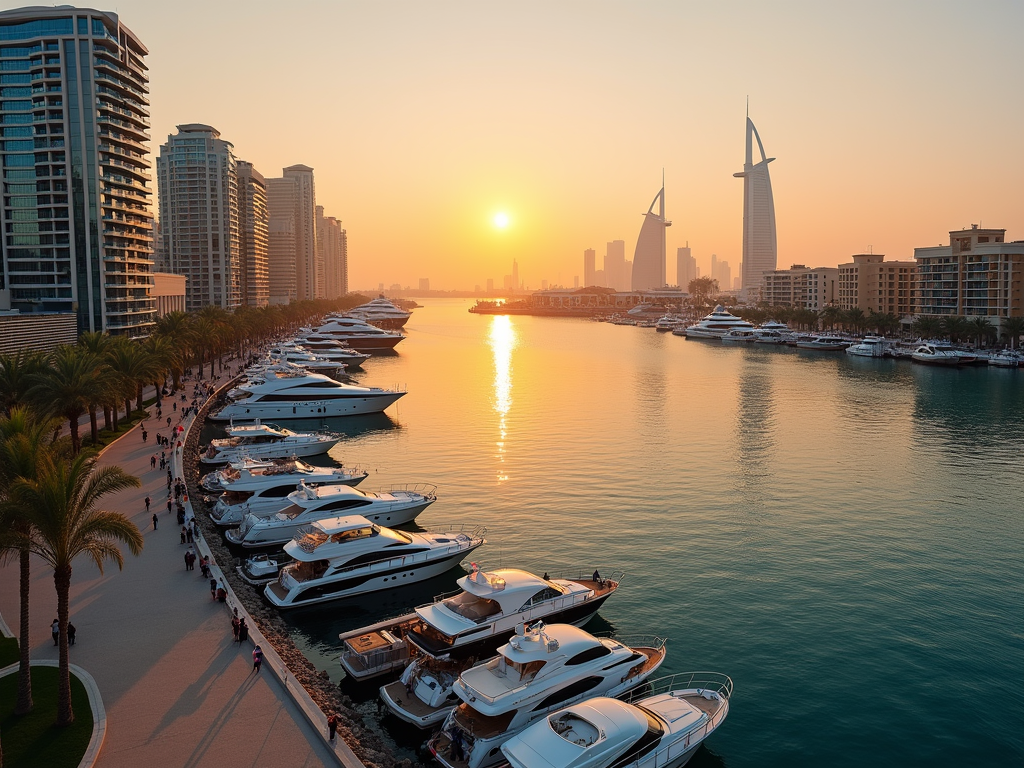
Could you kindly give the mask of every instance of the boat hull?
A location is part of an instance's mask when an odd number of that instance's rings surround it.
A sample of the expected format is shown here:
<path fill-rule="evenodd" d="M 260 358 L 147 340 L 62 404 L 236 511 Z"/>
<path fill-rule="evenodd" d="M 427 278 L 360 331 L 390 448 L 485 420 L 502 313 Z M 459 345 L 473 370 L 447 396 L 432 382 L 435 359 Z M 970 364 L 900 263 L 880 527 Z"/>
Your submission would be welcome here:
<path fill-rule="evenodd" d="M 382 412 L 405 394 L 404 392 L 390 392 L 370 396 L 338 398 L 334 400 L 299 402 L 278 402 L 232 403 L 207 417 L 213 421 L 229 421 L 233 419 L 241 421 L 260 419 L 319 419 L 340 416 L 348 416 L 363 415 Z"/>
<path fill-rule="evenodd" d="M 304 527 L 313 521 L 307 520 L 299 523 L 258 529 L 252 528 L 244 535 L 239 536 L 239 529 L 230 529 L 225 534 L 225 538 L 231 543 L 249 549 L 261 549 L 284 545 L 293 539 L 300 528 Z M 433 498 L 410 506 L 392 510 L 382 510 L 376 513 L 368 511 L 364 508 L 360 509 L 360 514 L 371 522 L 391 527 L 411 522 L 428 506 L 432 503 Z"/>
<path fill-rule="evenodd" d="M 260 460 L 285 459 L 294 457 L 299 458 L 324 454 L 328 452 L 338 443 L 339 439 L 332 440 L 276 446 L 247 446 L 237 449 L 229 449 L 218 453 L 214 456 L 210 457 L 204 454 L 200 460 L 204 464 L 224 464 L 240 461 L 246 458 Z"/>

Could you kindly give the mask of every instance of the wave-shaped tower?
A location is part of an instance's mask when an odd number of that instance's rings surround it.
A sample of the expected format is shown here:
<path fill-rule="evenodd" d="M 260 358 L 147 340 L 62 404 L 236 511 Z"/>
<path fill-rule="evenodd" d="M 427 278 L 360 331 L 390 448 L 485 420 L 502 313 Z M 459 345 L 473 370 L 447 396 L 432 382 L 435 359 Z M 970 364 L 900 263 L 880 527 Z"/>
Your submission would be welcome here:
<path fill-rule="evenodd" d="M 756 296 L 759 291 L 763 272 L 777 270 L 777 243 L 775 209 L 768 166 L 775 158 L 766 157 L 760 137 L 749 115 L 746 120 L 746 140 L 744 170 L 733 175 L 744 179 L 743 235 L 742 256 L 742 293 L 743 297 Z M 753 164 L 752 139 L 756 139 L 761 158 L 757 164 Z"/>
<path fill-rule="evenodd" d="M 672 224 L 665 219 L 664 180 L 663 186 L 650 205 L 639 234 L 633 260 L 631 285 L 633 291 L 662 288 L 666 283 L 666 228 Z M 659 212 L 654 214 L 654 205 L 659 203 Z"/>

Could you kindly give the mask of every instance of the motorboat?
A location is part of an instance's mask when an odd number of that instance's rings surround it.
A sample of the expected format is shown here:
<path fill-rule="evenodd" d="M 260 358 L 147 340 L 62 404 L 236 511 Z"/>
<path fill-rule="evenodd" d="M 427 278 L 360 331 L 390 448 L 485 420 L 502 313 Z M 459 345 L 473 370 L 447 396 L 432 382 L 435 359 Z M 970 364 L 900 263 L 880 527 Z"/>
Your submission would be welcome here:
<path fill-rule="evenodd" d="M 940 342 L 927 342 L 918 346 L 911 356 L 914 362 L 931 365 L 950 366 L 958 366 L 961 361 L 961 354 L 950 345 Z"/>
<path fill-rule="evenodd" d="M 238 476 L 243 471 L 258 473 L 290 461 L 289 459 L 278 459 L 272 460 L 256 459 L 246 456 L 236 461 L 230 462 L 227 467 L 208 473 L 201 478 L 201 487 L 211 493 L 222 493 L 225 489 L 225 483 Z"/>
<path fill-rule="evenodd" d="M 595 571 L 592 577 L 577 575 L 567 578 L 539 576 L 520 569 L 500 569 L 488 572 L 474 568 L 472 573 L 457 580 L 460 590 L 452 594 L 439 596 L 434 602 L 417 607 L 414 612 L 340 635 L 344 647 L 340 661 L 349 676 L 357 680 L 363 680 L 406 667 L 414 656 L 427 655 L 437 659 L 464 659 L 490 656 L 506 640 L 518 624 L 542 620 L 581 626 L 587 623 L 618 588 L 621 578 L 603 578 Z"/>
<path fill-rule="evenodd" d="M 345 364 L 338 361 L 333 361 L 317 354 L 294 347 L 280 345 L 269 349 L 267 353 L 268 359 L 275 362 L 284 361 L 297 365 L 311 372 L 334 378 L 344 374 Z"/>
<path fill-rule="evenodd" d="M 246 420 L 265 418 L 298 419 L 367 414 L 381 412 L 404 395 L 404 391 L 366 387 L 344 384 L 322 375 L 298 371 L 264 371 L 228 392 L 229 403 L 207 417 L 213 421 Z"/>
<path fill-rule="evenodd" d="M 883 337 L 873 336 L 866 336 L 860 341 L 848 346 L 845 350 L 846 354 L 853 356 L 870 357 L 879 358 L 888 356 L 888 350 L 893 344 Z"/>
<path fill-rule="evenodd" d="M 262 423 L 258 418 L 254 424 L 238 425 L 231 424 L 226 430 L 228 437 L 212 440 L 200 460 L 203 464 L 223 464 L 244 458 L 269 459 L 311 456 L 326 453 L 340 441 L 341 435 L 330 432 L 297 433 L 285 428 Z"/>
<path fill-rule="evenodd" d="M 334 485 L 310 487 L 300 483 L 299 488 L 288 495 L 279 511 L 265 515 L 247 514 L 237 528 L 229 529 L 224 535 L 230 543 L 249 548 L 264 548 L 288 543 L 305 525 L 344 514 L 358 513 L 372 522 L 399 525 L 411 522 L 428 506 L 436 500 L 436 487 L 428 484 L 397 487 L 388 491 L 367 493 L 346 485 Z"/>
<path fill-rule="evenodd" d="M 539 622 L 527 629 L 520 626 L 494 659 L 464 671 L 453 687 L 461 702 L 446 718 L 440 731 L 427 743 L 431 752 L 445 768 L 485 768 L 501 761 L 501 745 L 530 724 L 561 708 L 595 696 L 618 696 L 640 685 L 658 669 L 666 656 L 665 642 L 657 637 L 633 647 L 613 638 L 598 638 L 577 627 L 565 624 L 547 625 Z"/>
<path fill-rule="evenodd" d="M 371 354 L 391 350 L 406 337 L 402 334 L 386 331 L 358 318 L 339 316 L 331 316 L 316 330 L 317 334 L 333 338 L 360 352 L 366 352 Z"/>
<path fill-rule="evenodd" d="M 328 360 L 344 364 L 347 369 L 360 367 L 364 361 L 370 358 L 369 354 L 359 352 L 346 346 L 335 338 L 317 334 L 310 331 L 307 335 L 298 337 L 292 342 L 285 342 L 283 346 L 294 345 Z"/>
<path fill-rule="evenodd" d="M 436 576 L 454 567 L 470 553 L 485 543 L 482 529 L 454 529 L 408 533 L 377 525 L 360 514 L 321 520 L 303 529 L 285 547 L 285 553 L 296 561 L 283 569 L 277 579 L 267 584 L 263 593 L 271 603 L 280 608 L 303 606 L 410 584 Z"/>
<path fill-rule="evenodd" d="M 346 314 L 351 317 L 363 320 L 383 329 L 396 330 L 401 329 L 411 316 L 410 312 L 399 307 L 382 295 L 369 302 L 349 310 Z"/>
<path fill-rule="evenodd" d="M 258 553 L 249 557 L 240 565 L 236 566 L 237 571 L 242 579 L 247 583 L 254 586 L 261 586 L 277 579 L 282 568 L 294 561 L 292 557 L 284 553 L 279 553 L 272 555 L 265 553 Z"/>
<path fill-rule="evenodd" d="M 211 519 L 215 524 L 226 527 L 238 526 L 248 513 L 261 517 L 276 513 L 289 504 L 287 497 L 299 488 L 300 483 L 307 487 L 315 487 L 323 485 L 357 485 L 368 476 L 367 472 L 354 468 L 315 467 L 297 460 L 261 472 L 239 471 L 232 473 L 233 479 L 225 480 L 222 494 L 213 505 L 209 513 Z"/>
<path fill-rule="evenodd" d="M 722 305 L 717 305 L 713 311 L 695 324 L 685 328 L 677 328 L 672 332 L 677 335 L 684 335 L 688 338 L 713 339 L 719 339 L 732 329 L 739 329 L 752 330 L 756 327 L 751 323 L 728 312 Z"/>
<path fill-rule="evenodd" d="M 671 315 L 666 315 L 657 320 L 655 327 L 656 331 L 660 333 L 665 332 L 670 332 L 682 322 L 681 318 Z"/>
<path fill-rule="evenodd" d="M 1014 368 L 1019 367 L 1024 358 L 1017 352 L 1013 350 L 1005 349 L 990 354 L 988 358 L 988 365 L 991 366 L 1006 368 Z"/>
<path fill-rule="evenodd" d="M 736 343 L 752 343 L 757 340 L 756 329 L 738 328 L 733 328 L 726 332 L 721 338 L 722 342 L 731 344 Z"/>
<path fill-rule="evenodd" d="M 807 340 L 797 340 L 796 347 L 800 349 L 822 351 L 844 351 L 851 343 L 847 340 L 839 336 L 831 335 L 820 335 Z"/>
<path fill-rule="evenodd" d="M 616 765 L 634 768 L 681 768 L 691 759 L 705 739 L 721 726 L 728 715 L 733 688 L 732 679 L 722 674 L 697 672 L 680 674 L 652 681 L 637 691 L 618 698 L 596 697 L 557 711 L 528 727 L 502 745 L 502 752 L 512 768 L 611 768 Z"/>
<path fill-rule="evenodd" d="M 774 320 L 768 320 L 758 325 L 758 330 L 763 331 L 773 331 L 785 334 L 790 332 L 789 326 L 786 323 Z"/>
<path fill-rule="evenodd" d="M 293 457 L 285 459 L 259 460 L 246 456 L 237 461 L 230 462 L 227 467 L 204 475 L 200 485 L 208 492 L 218 494 L 234 491 L 241 493 L 241 489 L 260 478 L 266 477 L 268 484 L 276 484 L 281 476 L 294 477 L 296 485 L 302 479 L 307 485 L 338 484 L 358 485 L 369 473 L 352 467 L 321 467 L 312 465 Z"/>
<path fill-rule="evenodd" d="M 789 336 L 788 332 L 771 329 L 765 329 L 762 327 L 753 330 L 754 337 L 753 342 L 760 344 L 783 345 L 787 342 Z"/>

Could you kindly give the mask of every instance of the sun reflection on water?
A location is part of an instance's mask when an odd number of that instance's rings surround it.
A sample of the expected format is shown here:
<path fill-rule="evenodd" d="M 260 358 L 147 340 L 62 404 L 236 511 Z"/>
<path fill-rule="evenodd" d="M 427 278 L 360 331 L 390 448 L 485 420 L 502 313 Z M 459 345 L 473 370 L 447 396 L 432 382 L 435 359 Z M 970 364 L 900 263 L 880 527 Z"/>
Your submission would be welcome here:
<path fill-rule="evenodd" d="M 494 409 L 498 415 L 499 436 L 496 455 L 499 465 L 497 476 L 499 482 L 507 481 L 509 477 L 502 467 L 505 459 L 505 447 L 507 432 L 507 423 L 506 418 L 512 404 L 512 355 L 517 343 L 517 334 L 509 316 L 495 315 L 492 319 L 489 336 L 489 342 L 493 353 L 495 373 L 494 384 Z"/>

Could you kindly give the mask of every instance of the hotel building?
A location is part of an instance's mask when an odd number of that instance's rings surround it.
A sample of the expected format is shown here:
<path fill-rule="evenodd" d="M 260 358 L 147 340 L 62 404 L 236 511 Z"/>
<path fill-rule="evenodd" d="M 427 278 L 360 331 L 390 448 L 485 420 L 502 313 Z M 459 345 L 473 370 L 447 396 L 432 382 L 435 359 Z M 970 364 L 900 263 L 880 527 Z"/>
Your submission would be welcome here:
<path fill-rule="evenodd" d="M 812 310 L 819 312 L 824 308 L 836 302 L 839 278 L 839 269 L 830 267 L 809 268 L 803 265 L 793 265 L 789 270 L 773 270 L 763 274 L 760 290 L 760 300 L 770 306 L 787 306 Z"/>
<path fill-rule="evenodd" d="M 665 192 L 664 185 L 652 201 L 640 230 L 632 263 L 632 291 L 664 288 L 666 284 L 666 230 L 672 223 L 665 218 Z M 659 203 L 659 213 L 654 213 L 654 205 Z M 605 280 L 608 280 L 606 268 Z"/>
<path fill-rule="evenodd" d="M 0 161 L 3 171 L 4 230 L 0 290 L 9 292 L 10 307 L 25 312 L 75 312 L 78 331 L 102 331 L 134 337 L 147 335 L 155 322 L 156 309 L 152 297 L 152 232 L 148 76 L 145 45 L 113 13 L 66 6 L 37 6 L 0 12 Z"/>
<path fill-rule="evenodd" d="M 753 299 L 752 293 L 760 288 L 762 275 L 777 269 L 777 239 L 774 203 L 768 164 L 776 159 L 767 157 L 757 130 L 748 115 L 746 120 L 745 159 L 743 171 L 733 175 L 744 179 L 743 234 L 741 274 L 741 297 Z M 754 165 L 752 148 L 755 138 L 762 159 Z M 725 290 L 729 286 L 720 286 Z"/>
<path fill-rule="evenodd" d="M 243 306 L 264 307 L 268 305 L 270 292 L 268 258 L 269 220 L 266 185 L 264 177 L 249 162 L 238 160 L 236 164 L 237 174 L 237 216 L 239 231 L 240 300 Z"/>
<path fill-rule="evenodd" d="M 840 308 L 846 310 L 858 308 L 868 313 L 891 314 L 898 318 L 905 318 L 913 313 L 913 287 L 916 263 L 912 261 L 897 261 L 885 262 L 883 254 L 857 254 L 852 257 L 853 261 L 839 265 L 839 283 L 838 304 Z"/>

